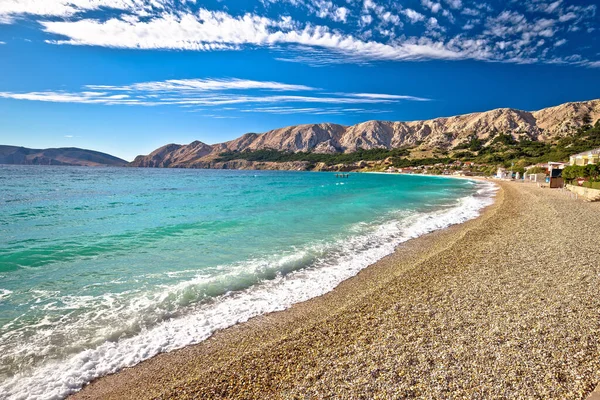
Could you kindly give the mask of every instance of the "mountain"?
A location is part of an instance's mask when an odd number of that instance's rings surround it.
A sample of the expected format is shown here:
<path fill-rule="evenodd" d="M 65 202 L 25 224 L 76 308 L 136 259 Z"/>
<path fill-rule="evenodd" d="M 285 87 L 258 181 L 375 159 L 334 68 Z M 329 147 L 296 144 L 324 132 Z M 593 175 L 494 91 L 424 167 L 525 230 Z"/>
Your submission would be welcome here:
<path fill-rule="evenodd" d="M 261 134 L 249 133 L 229 142 L 211 145 L 196 141 L 188 145 L 169 144 L 156 150 L 147 156 L 139 156 L 129 165 L 143 167 L 229 168 L 228 164 L 218 162 L 219 155 L 223 153 L 256 151 L 268 149 L 295 153 L 304 152 L 330 154 L 355 152 L 359 150 L 405 148 L 421 151 L 441 150 L 448 151 L 463 147 L 475 139 L 485 144 L 498 134 L 509 134 L 515 139 L 528 139 L 541 142 L 550 142 L 575 132 L 579 128 L 600 119 L 600 100 L 567 103 L 533 112 L 505 108 L 457 116 L 421 121 L 406 122 L 370 121 L 351 126 L 346 126 L 328 123 L 299 125 L 274 130 Z"/>
<path fill-rule="evenodd" d="M 0 164 L 33 165 L 54 165 L 77 166 L 126 166 L 128 162 L 119 158 L 103 153 L 95 151 L 76 148 L 35 149 L 14 146 L 0 145 Z"/>

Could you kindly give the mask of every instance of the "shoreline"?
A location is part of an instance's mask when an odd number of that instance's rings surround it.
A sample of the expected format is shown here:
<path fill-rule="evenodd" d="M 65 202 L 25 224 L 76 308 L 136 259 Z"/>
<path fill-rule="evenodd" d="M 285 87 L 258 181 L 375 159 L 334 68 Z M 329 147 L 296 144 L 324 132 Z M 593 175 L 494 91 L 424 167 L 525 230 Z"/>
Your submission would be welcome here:
<path fill-rule="evenodd" d="M 313 268 L 305 268 L 286 275 L 285 279 L 274 279 L 216 297 L 214 301 L 202 302 L 195 312 L 176 318 L 171 318 L 137 334 L 102 343 L 98 346 L 85 349 L 67 358 L 59 365 L 50 363 L 5 383 L 9 397 L 42 393 L 62 398 L 79 390 L 90 381 L 135 365 L 161 353 L 165 353 L 204 341 L 216 331 L 248 320 L 259 315 L 286 309 L 297 303 L 323 295 L 371 264 L 392 253 L 399 244 L 432 231 L 476 217 L 483 206 L 492 202 L 491 194 L 496 190 L 490 185 L 454 184 L 450 181 L 436 183 L 431 180 L 424 180 L 428 182 L 462 188 L 454 195 L 463 197 L 436 206 L 429 204 L 421 211 L 402 215 L 401 219 L 381 220 L 373 223 L 370 229 L 351 232 L 348 240 L 337 241 L 333 255 L 314 260 Z M 137 315 L 141 318 L 143 311 L 138 311 Z M 397 180 L 389 177 L 385 182 Z M 360 180 L 370 180 L 367 175 Z"/>
<path fill-rule="evenodd" d="M 298 312 L 305 312 L 313 307 L 312 302 L 321 301 L 323 298 L 331 296 L 334 292 L 353 290 L 355 289 L 349 287 L 354 286 L 353 281 L 361 277 L 362 280 L 367 271 L 378 267 L 390 257 L 394 258 L 402 249 L 405 245 L 410 244 L 411 250 L 418 253 L 421 246 L 419 242 L 423 239 L 429 241 L 429 236 L 433 237 L 437 234 L 449 229 L 456 229 L 457 231 L 466 224 L 478 220 L 497 206 L 501 202 L 500 197 L 501 190 L 498 185 L 494 185 L 496 192 L 491 198 L 493 202 L 489 205 L 485 206 L 479 210 L 479 216 L 460 223 L 451 225 L 403 242 L 397 246 L 393 253 L 389 254 L 372 264 L 362 269 L 356 274 L 340 282 L 334 289 L 316 297 L 296 303 L 285 309 L 280 311 L 275 311 L 253 317 L 249 321 L 241 322 L 223 329 L 217 330 L 208 338 L 201 342 L 165 353 L 160 353 L 142 362 L 131 367 L 127 367 L 113 374 L 108 375 L 95 379 L 85 386 L 79 391 L 67 397 L 69 399 L 75 399 L 82 395 L 86 398 L 94 398 L 96 395 L 89 397 L 83 392 L 89 389 L 90 386 L 99 384 L 105 379 L 117 376 L 125 371 L 133 370 L 147 363 L 152 363 L 154 359 L 181 352 L 203 345 L 210 341 L 218 341 L 222 340 L 219 336 L 223 335 L 231 339 L 229 331 L 244 330 L 245 325 L 253 326 L 255 323 L 262 324 L 262 319 L 279 318 L 296 318 Z M 469 177 L 468 180 L 486 182 L 490 182 L 483 179 L 473 178 Z M 454 178 L 467 179 L 462 177 L 439 176 L 439 178 Z M 413 174 L 396 174 L 395 175 L 415 175 Z M 378 172 L 369 172 L 367 173 L 379 174 Z M 352 293 L 347 293 L 348 296 L 352 296 Z M 381 174 L 392 175 L 394 174 L 381 173 Z M 326 308 L 329 305 L 323 304 Z M 371 271 L 368 275 L 372 275 Z M 288 313 L 291 315 L 284 315 Z"/>
<path fill-rule="evenodd" d="M 297 304 L 286 310 L 260 316 L 218 332 L 202 343 L 157 356 L 133 367 L 95 381 L 70 397 L 75 399 L 106 398 L 194 397 L 277 398 L 309 393 L 313 396 L 366 394 L 361 390 L 368 387 L 370 393 L 419 397 L 475 394 L 472 385 L 447 382 L 439 387 L 434 382 L 444 372 L 422 363 L 421 357 L 440 345 L 430 337 L 431 330 L 444 338 L 449 324 L 434 327 L 430 321 L 411 320 L 413 324 L 393 325 L 394 329 L 379 329 L 389 323 L 385 317 L 401 309 L 409 315 L 431 301 L 414 301 L 416 295 L 429 292 L 433 286 L 443 292 L 449 288 L 445 281 L 470 271 L 480 272 L 477 265 L 457 265 L 451 258 L 457 254 L 480 262 L 485 254 L 470 254 L 464 247 L 466 241 L 494 234 L 493 225 L 503 221 L 515 223 L 515 211 L 509 209 L 517 196 L 530 194 L 538 188 L 519 188 L 517 183 L 497 183 L 503 188 L 496 194 L 496 202 L 487 208 L 478 218 L 428 234 L 404 243 L 392 254 L 365 269 L 322 296 Z M 600 366 L 596 360 L 596 367 L 586 371 L 588 378 L 579 396 L 562 398 L 578 398 L 592 391 L 600 378 Z M 395 341 L 401 346 L 385 351 L 380 347 L 381 335 L 371 335 L 370 329 L 361 329 L 366 321 L 376 326 L 390 347 Z M 409 379 L 390 386 L 390 371 L 403 370 Z M 410 332 L 421 323 L 430 329 L 420 333 Z M 410 345 L 415 342 L 428 344 L 425 351 Z M 489 374 L 481 374 L 475 380 L 487 380 Z M 486 397 L 500 393 L 488 388 Z M 441 348 L 442 353 L 450 351 L 454 346 Z M 345 368 L 331 368 L 342 361 Z M 461 382 L 465 377 L 449 374 Z M 412 342 L 407 344 L 403 337 L 410 337 Z M 453 312 L 468 312 L 460 307 Z M 396 286 L 404 287 L 401 291 L 393 290 Z M 456 361 L 461 358 L 452 353 Z M 468 341 L 461 346 L 470 346 Z"/>

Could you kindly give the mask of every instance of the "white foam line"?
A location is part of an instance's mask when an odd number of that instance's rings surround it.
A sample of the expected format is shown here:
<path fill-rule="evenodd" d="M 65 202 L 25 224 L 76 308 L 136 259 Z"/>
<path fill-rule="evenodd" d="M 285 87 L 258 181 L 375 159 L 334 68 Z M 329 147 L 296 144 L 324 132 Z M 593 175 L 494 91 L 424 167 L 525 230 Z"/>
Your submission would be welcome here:
<path fill-rule="evenodd" d="M 9 297 L 11 293 L 14 293 L 10 290 L 6 289 L 0 289 L 0 301 L 1 301 L 5 298 Z"/>
<path fill-rule="evenodd" d="M 343 244 L 335 263 L 324 259 L 319 267 L 297 271 L 239 292 L 223 295 L 208 303 L 198 306 L 195 312 L 181 317 L 164 321 L 150 329 L 142 330 L 138 335 L 113 342 L 105 342 L 99 346 L 79 353 L 61 362 L 55 362 L 42 366 L 27 374 L 20 374 L 0 384 L 0 393 L 4 393 L 8 399 L 61 399 L 79 390 L 93 379 L 113 373 L 123 368 L 133 366 L 158 354 L 201 342 L 211 336 L 214 332 L 248 320 L 258 315 L 286 309 L 294 304 L 325 294 L 333 289 L 343 281 L 355 275 L 361 270 L 393 252 L 398 245 L 410 239 L 478 217 L 481 209 L 493 203 L 493 197 L 497 188 L 492 183 L 482 183 L 478 194 L 460 199 L 455 207 L 427 214 L 417 214 L 402 221 L 385 223 L 369 234 L 352 238 Z"/>

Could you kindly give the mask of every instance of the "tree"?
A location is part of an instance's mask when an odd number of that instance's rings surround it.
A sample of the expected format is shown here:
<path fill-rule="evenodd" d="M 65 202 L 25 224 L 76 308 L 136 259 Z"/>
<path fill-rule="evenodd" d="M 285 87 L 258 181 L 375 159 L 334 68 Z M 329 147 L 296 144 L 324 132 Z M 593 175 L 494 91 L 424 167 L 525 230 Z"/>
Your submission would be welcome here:
<path fill-rule="evenodd" d="M 586 172 L 585 167 L 581 166 L 568 166 L 566 167 L 565 167 L 562 173 L 562 177 L 567 180 L 571 181 L 577 178 L 584 177 Z"/>
<path fill-rule="evenodd" d="M 600 169 L 598 165 L 594 164 L 589 164 L 584 167 L 584 176 L 587 177 L 594 179 L 597 179 L 600 174 Z"/>
<path fill-rule="evenodd" d="M 543 167 L 536 166 L 527 170 L 528 175 L 529 174 L 532 174 L 547 173 L 547 169 Z"/>

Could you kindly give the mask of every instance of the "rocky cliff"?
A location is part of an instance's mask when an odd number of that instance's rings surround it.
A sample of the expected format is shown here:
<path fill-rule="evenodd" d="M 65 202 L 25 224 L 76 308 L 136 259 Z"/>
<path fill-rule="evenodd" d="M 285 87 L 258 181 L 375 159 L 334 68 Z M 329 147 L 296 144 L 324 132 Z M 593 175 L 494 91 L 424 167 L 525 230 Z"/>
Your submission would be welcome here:
<path fill-rule="evenodd" d="M 13 146 L 6 146 L 0 145 L 0 164 L 33 165 L 58 165 L 81 166 L 124 166 L 128 164 L 125 160 L 103 153 L 95 151 L 76 148 L 36 149 Z"/>
<path fill-rule="evenodd" d="M 351 126 L 346 126 L 328 123 L 300 125 L 277 129 L 262 134 L 250 133 L 228 142 L 212 145 L 208 145 L 197 141 L 187 145 L 179 145 L 171 144 L 160 148 L 146 156 L 138 156 L 131 165 L 142 167 L 165 167 L 226 168 L 230 164 L 218 165 L 213 163 L 220 153 L 231 151 L 249 151 L 267 149 L 295 152 L 334 153 L 347 153 L 362 149 L 411 147 L 426 150 L 442 149 L 450 150 L 475 138 L 485 141 L 499 133 L 511 134 L 515 138 L 528 138 L 535 141 L 550 141 L 575 131 L 577 128 L 600 119 L 600 99 L 582 102 L 568 103 L 534 112 L 530 112 L 506 108 L 451 117 L 409 122 L 370 121 Z"/>

